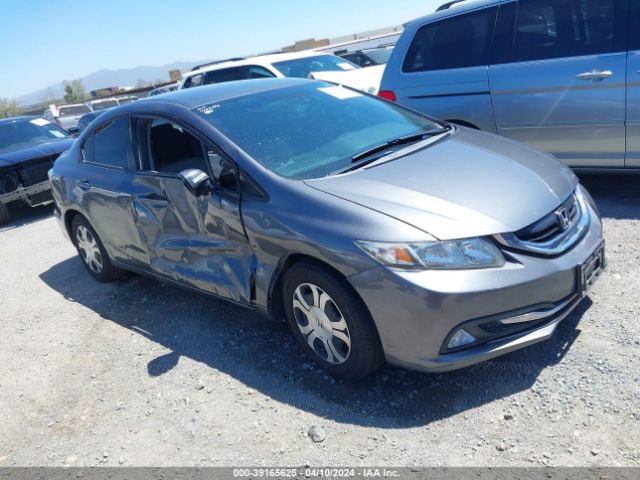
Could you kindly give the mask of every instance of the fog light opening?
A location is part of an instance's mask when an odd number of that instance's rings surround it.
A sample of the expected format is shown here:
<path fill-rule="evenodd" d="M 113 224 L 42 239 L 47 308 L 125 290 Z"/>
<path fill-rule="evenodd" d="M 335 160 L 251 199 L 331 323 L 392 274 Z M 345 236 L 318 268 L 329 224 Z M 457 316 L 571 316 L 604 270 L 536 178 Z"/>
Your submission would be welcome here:
<path fill-rule="evenodd" d="M 458 329 L 451 338 L 447 348 L 450 349 L 455 349 L 476 342 L 476 338 L 471 335 L 463 329 Z"/>

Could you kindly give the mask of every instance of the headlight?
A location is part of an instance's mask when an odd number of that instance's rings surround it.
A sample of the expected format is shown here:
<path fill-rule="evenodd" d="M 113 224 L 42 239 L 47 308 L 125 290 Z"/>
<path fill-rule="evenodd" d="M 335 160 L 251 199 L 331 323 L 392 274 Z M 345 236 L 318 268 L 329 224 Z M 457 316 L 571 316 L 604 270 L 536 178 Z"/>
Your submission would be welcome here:
<path fill-rule="evenodd" d="M 384 243 L 364 241 L 357 241 L 356 244 L 368 254 L 382 264 L 387 266 L 403 268 L 446 270 L 488 268 L 504 266 L 505 261 L 501 252 L 491 241 L 481 238 L 446 241 L 436 241 L 420 243 Z"/>

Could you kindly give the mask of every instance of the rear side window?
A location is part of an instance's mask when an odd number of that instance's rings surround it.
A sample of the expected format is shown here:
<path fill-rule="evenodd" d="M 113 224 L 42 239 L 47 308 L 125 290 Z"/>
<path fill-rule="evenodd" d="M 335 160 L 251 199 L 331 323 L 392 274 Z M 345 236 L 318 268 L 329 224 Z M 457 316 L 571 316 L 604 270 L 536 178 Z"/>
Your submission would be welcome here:
<path fill-rule="evenodd" d="M 419 29 L 409 49 L 403 65 L 403 71 L 408 73 L 488 65 L 497 8 L 491 8 L 480 11 L 458 16 L 453 18 L 426 25 Z"/>
<path fill-rule="evenodd" d="M 118 118 L 100 126 L 94 131 L 92 152 L 93 160 L 86 156 L 89 152 L 85 152 L 85 159 L 94 163 L 122 168 L 130 168 L 134 163 L 134 156 L 131 139 L 131 133 L 129 116 Z"/>
<path fill-rule="evenodd" d="M 617 6 L 616 0 L 520 0 L 517 17 L 515 47 L 515 61 L 528 61 L 609 53 L 625 49 L 626 33 L 626 19 Z"/>
<path fill-rule="evenodd" d="M 204 79 L 204 84 L 222 83 L 231 81 L 248 79 L 271 78 L 275 76 L 272 73 L 263 67 L 253 65 L 255 66 L 242 66 L 210 71 L 206 73 Z"/>
<path fill-rule="evenodd" d="M 243 71 L 243 67 L 235 67 L 231 68 L 223 69 L 218 70 L 210 71 L 205 74 L 204 80 L 204 84 L 220 83 L 243 79 L 244 77 Z"/>

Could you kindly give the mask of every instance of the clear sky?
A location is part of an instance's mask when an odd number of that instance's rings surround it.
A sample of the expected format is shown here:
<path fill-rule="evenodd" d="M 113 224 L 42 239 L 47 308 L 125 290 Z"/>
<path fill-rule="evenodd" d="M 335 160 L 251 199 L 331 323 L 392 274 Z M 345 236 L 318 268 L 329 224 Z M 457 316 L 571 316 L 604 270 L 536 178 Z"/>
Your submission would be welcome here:
<path fill-rule="evenodd" d="M 64 80 L 78 78 L 99 70 L 129 68 L 144 65 L 158 66 L 177 61 L 193 61 L 246 54 L 278 48 L 302 39 L 332 37 L 400 24 L 433 11 L 443 0 L 324 0 L 320 1 L 286 0 L 109 0 L 3 0 L 0 9 L 0 97 L 14 97 L 35 91 Z"/>

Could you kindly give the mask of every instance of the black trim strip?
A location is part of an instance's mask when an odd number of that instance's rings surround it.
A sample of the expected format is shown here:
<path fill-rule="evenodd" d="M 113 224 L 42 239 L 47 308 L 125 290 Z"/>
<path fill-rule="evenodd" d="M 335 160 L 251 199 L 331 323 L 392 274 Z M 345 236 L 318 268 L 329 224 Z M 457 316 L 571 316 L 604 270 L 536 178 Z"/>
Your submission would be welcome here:
<path fill-rule="evenodd" d="M 414 99 L 438 98 L 447 97 L 471 96 L 484 95 L 490 95 L 490 91 L 485 91 L 471 92 L 459 93 L 441 94 L 433 95 L 411 96 L 407 98 Z"/>

